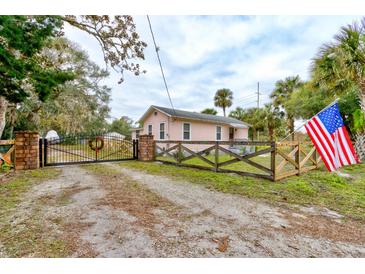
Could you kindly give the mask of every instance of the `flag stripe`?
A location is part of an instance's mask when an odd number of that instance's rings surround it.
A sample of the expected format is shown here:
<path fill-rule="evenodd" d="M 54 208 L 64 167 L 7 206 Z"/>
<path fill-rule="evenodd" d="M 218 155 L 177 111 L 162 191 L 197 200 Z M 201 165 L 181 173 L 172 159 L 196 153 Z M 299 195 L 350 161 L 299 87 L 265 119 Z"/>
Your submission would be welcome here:
<path fill-rule="evenodd" d="M 332 165 L 328 159 L 327 154 L 324 153 L 323 150 L 322 146 L 318 141 L 317 137 L 313 135 L 312 130 L 309 126 L 309 121 L 305 127 L 306 129 L 308 134 L 313 141 L 313 143 L 317 150 L 321 156 L 325 165 L 329 171 L 332 171 L 333 169 Z"/>
<path fill-rule="evenodd" d="M 329 156 L 330 156 L 332 160 L 335 167 L 336 168 L 338 168 L 340 165 L 338 160 L 337 151 L 335 151 L 335 145 L 332 137 L 326 129 L 324 125 L 320 119 L 318 117 L 314 116 L 312 120 L 315 124 L 317 132 L 320 133 L 320 134 L 322 138 L 321 138 L 326 146 L 330 154 Z"/>
<path fill-rule="evenodd" d="M 347 130 L 346 131 L 344 127 L 342 127 L 342 131 L 345 136 L 346 139 L 350 149 L 352 153 L 353 158 L 354 156 L 355 163 L 360 163 L 360 162 L 354 149 L 349 136 Z"/>
<path fill-rule="evenodd" d="M 328 131 L 323 130 L 323 128 L 325 128 L 322 122 L 315 116 L 312 120 L 317 126 L 319 130 L 322 134 L 326 140 L 326 144 L 327 142 L 332 152 L 335 153 L 334 144 L 333 140 Z"/>
<path fill-rule="evenodd" d="M 347 161 L 345 154 L 344 156 L 344 154 L 343 150 L 339 148 L 340 141 L 339 138 L 339 133 L 336 131 L 333 135 L 335 140 L 336 150 L 338 152 L 341 165 L 342 166 L 351 164 Z"/>
<path fill-rule="evenodd" d="M 338 130 L 339 136 L 339 141 L 340 147 L 344 154 L 346 158 L 346 159 L 349 164 L 353 162 L 351 161 L 353 160 L 349 154 L 349 150 L 347 146 L 346 148 L 345 142 L 346 142 L 345 138 L 342 133 L 340 128 L 339 132 Z"/>
<path fill-rule="evenodd" d="M 309 123 L 308 123 L 312 130 L 314 134 L 317 138 L 318 142 L 320 142 L 323 148 L 323 152 L 329 157 L 326 158 L 330 161 L 333 168 L 336 169 L 337 165 L 336 166 L 334 156 L 328 145 L 324 140 L 324 138 L 317 127 L 316 126 L 311 120 Z"/>
<path fill-rule="evenodd" d="M 344 153 L 347 154 L 350 160 L 351 165 L 352 164 L 356 163 L 356 161 L 351 151 L 350 147 L 351 146 L 352 146 L 351 141 L 347 139 L 344 133 L 343 128 L 340 128 L 339 131 L 341 138 L 341 140 L 345 148 L 345 149 Z M 350 141 L 350 146 L 349 145 L 348 141 L 349 143 Z"/>

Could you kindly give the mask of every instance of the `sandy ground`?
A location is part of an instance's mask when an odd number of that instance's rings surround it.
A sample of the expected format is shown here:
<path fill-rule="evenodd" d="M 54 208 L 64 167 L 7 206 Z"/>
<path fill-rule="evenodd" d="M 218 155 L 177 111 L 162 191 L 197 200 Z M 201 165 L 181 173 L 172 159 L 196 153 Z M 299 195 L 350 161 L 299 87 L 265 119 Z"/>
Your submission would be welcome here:
<path fill-rule="evenodd" d="M 77 166 L 69 166 L 62 168 L 62 175 L 55 179 L 37 185 L 28 193 L 12 218 L 12 222 L 17 225 L 27 213 L 37 199 L 49 201 L 40 209 L 45 222 L 61 218 L 63 224 L 71 224 L 75 238 L 75 226 L 77 234 L 76 247 L 71 257 L 87 256 L 106 257 L 365 257 L 365 245 L 364 228 L 357 223 L 347 221 L 339 214 L 325 209 L 307 208 L 289 209 L 285 207 L 277 207 L 240 196 L 216 192 L 187 182 L 173 180 L 165 177 L 152 175 L 111 164 L 106 164 L 106 168 L 112 168 L 116 171 L 106 175 L 100 175 Z M 64 225 L 62 229 L 53 223 L 53 229 L 60 235 L 70 233 Z M 54 202 L 55 198 L 63 196 L 69 199 L 63 204 Z"/>

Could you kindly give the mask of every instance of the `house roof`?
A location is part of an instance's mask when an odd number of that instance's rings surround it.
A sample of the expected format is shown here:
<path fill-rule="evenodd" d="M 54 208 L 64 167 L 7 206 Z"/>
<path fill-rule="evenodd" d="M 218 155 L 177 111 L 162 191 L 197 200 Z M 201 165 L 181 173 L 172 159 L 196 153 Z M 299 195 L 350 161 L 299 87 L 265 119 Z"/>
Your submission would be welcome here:
<path fill-rule="evenodd" d="M 114 137 L 121 138 L 125 138 L 125 135 L 121 134 L 117 132 L 110 132 L 106 133 L 102 136 L 109 137 Z"/>
<path fill-rule="evenodd" d="M 167 116 L 186 119 L 205 121 L 210 122 L 222 124 L 228 124 L 236 128 L 247 128 L 251 126 L 249 124 L 234 118 L 201 113 L 181 110 L 157 106 L 152 105 L 141 118 L 139 121 L 142 122 L 148 115 L 153 109 L 158 110 L 167 115 Z"/>

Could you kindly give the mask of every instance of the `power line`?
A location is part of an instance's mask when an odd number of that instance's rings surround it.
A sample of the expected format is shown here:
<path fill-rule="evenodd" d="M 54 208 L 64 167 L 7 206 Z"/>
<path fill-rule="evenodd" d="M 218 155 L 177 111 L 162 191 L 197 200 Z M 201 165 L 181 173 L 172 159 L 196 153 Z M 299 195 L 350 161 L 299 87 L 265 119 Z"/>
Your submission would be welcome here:
<path fill-rule="evenodd" d="M 155 49 L 159 64 L 163 79 L 167 94 L 172 108 L 175 114 L 175 111 L 170 94 L 167 83 L 164 73 L 162 65 L 159 54 L 159 48 L 157 47 L 154 35 L 152 28 L 151 22 L 149 17 L 147 14 L 147 18 L 148 20 L 149 26 L 153 41 L 155 48 Z"/>
<path fill-rule="evenodd" d="M 251 94 L 253 95 L 244 96 L 246 97 L 241 97 L 235 100 L 237 102 L 241 102 L 245 100 L 252 99 L 257 96 L 255 95 L 257 94 Z"/>
<path fill-rule="evenodd" d="M 248 102 L 247 102 L 243 104 L 238 105 L 239 107 L 243 107 L 257 102 L 255 99 L 254 101 Z"/>

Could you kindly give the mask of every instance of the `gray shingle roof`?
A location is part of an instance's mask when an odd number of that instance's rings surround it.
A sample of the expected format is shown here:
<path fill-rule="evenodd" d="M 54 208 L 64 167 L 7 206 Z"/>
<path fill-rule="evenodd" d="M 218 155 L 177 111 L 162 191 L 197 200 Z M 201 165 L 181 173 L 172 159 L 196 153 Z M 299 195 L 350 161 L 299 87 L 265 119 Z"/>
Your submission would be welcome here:
<path fill-rule="evenodd" d="M 234 118 L 228 117 L 218 116 L 216 115 L 206 114 L 181 110 L 168 108 L 165 107 L 155 106 L 154 105 L 150 107 L 152 107 L 161 111 L 171 116 L 176 117 L 189 119 L 198 120 L 202 120 L 219 123 L 228 124 L 236 124 L 243 125 L 249 127 L 250 127 L 250 125 L 244 122 Z"/>

